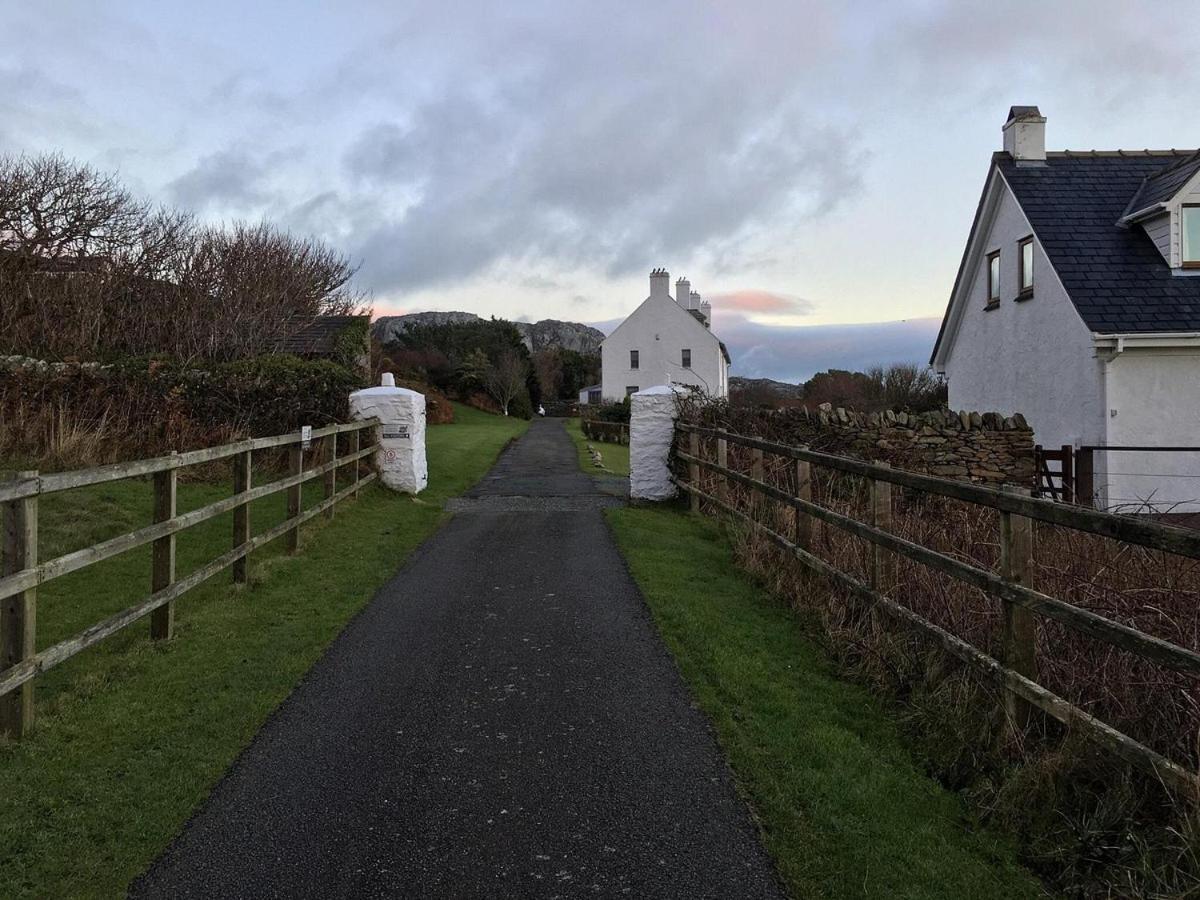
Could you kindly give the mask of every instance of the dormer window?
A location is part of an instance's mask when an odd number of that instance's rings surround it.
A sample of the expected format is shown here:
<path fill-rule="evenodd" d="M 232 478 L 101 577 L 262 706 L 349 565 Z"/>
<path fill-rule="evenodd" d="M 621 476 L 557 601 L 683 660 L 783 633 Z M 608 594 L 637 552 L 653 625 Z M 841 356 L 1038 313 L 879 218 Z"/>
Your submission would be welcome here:
<path fill-rule="evenodd" d="M 1018 283 L 1019 291 L 1016 299 L 1021 300 L 1032 298 L 1034 291 L 1034 270 L 1033 237 L 1029 236 L 1018 242 L 1018 252 L 1019 274 Z"/>
<path fill-rule="evenodd" d="M 1183 268 L 1200 268 L 1200 204 L 1186 204 L 1181 207 L 1182 264 Z"/>
<path fill-rule="evenodd" d="M 987 303 L 985 308 L 991 309 L 999 306 L 1000 296 L 999 290 L 1000 274 L 1000 250 L 987 254 Z"/>

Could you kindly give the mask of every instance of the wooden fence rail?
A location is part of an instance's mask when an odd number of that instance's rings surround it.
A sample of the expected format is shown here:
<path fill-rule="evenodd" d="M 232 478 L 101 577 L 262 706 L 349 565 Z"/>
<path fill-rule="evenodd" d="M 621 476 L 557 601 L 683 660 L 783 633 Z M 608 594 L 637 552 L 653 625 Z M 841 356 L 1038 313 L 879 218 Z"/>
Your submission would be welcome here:
<path fill-rule="evenodd" d="M 810 568 L 829 577 L 862 600 L 936 640 L 944 649 L 999 683 L 1005 693 L 1009 727 L 1019 731 L 1030 708 L 1036 708 L 1094 740 L 1126 760 L 1152 773 L 1174 792 L 1195 800 L 1200 787 L 1198 775 L 1092 716 L 1036 683 L 1036 616 L 1048 617 L 1074 630 L 1180 672 L 1200 674 L 1200 653 L 1171 643 L 1035 590 L 1030 584 L 1033 519 L 1200 559 L 1200 533 L 1036 499 L 1025 494 L 905 472 L 886 466 L 682 423 L 677 429 L 687 435 L 688 452 L 677 450 L 676 456 L 688 465 L 688 479 L 674 478 L 675 483 L 690 495 L 693 510 L 701 499 L 745 522 Z M 892 484 L 996 509 L 1000 515 L 1001 563 L 999 575 L 890 533 Z M 1000 600 L 1004 605 L 1001 662 L 885 595 L 894 553 L 951 576 Z M 810 466 L 824 467 L 866 478 L 871 487 L 871 525 L 812 502 Z M 813 519 L 841 529 L 873 545 L 869 584 L 860 581 L 811 553 L 810 538 Z M 796 539 L 786 537 L 729 502 L 728 484 L 738 484 L 793 509 Z M 763 452 L 797 460 L 798 496 L 763 481 Z M 729 468 L 726 457 L 730 443 L 753 450 L 750 476 Z M 700 469 L 719 474 L 717 496 L 700 489 Z M 699 437 L 714 438 L 718 453 L 715 463 L 702 452 Z"/>
<path fill-rule="evenodd" d="M 150 614 L 152 639 L 166 639 L 172 635 L 175 599 L 229 567 L 235 582 L 245 582 L 249 553 L 284 535 L 291 552 L 299 548 L 299 526 L 318 515 L 332 516 L 335 505 L 377 477 L 374 471 L 360 478 L 359 463 L 377 450 L 376 442 L 361 448 L 360 431 L 377 427 L 378 420 L 370 419 L 301 432 L 262 438 L 158 458 L 40 476 L 35 472 L 23 472 L 0 486 L 0 511 L 3 515 L 4 537 L 0 584 L 0 731 L 21 738 L 33 722 L 33 680 L 36 676 Z M 152 548 L 150 596 L 79 633 L 38 652 L 36 648 L 36 588 L 42 584 L 147 544 Z M 41 563 L 38 559 L 37 509 L 40 496 L 145 475 L 153 476 L 152 524 Z M 175 577 L 175 535 L 231 510 L 234 515 L 232 549 L 180 580 Z M 233 495 L 179 516 L 176 510 L 177 475 L 180 468 L 225 459 L 233 459 Z M 252 487 L 252 455 L 255 450 L 289 447 L 289 475 L 271 483 Z M 285 490 L 288 518 L 252 538 L 250 528 L 250 503 Z M 323 476 L 324 498 L 309 510 L 301 510 L 301 490 L 304 482 Z M 321 440 L 329 460 L 304 471 L 304 440 Z M 336 490 L 337 471 L 352 465 L 350 485 Z M 336 445 L 340 434 L 349 434 L 350 452 L 339 458 Z"/>

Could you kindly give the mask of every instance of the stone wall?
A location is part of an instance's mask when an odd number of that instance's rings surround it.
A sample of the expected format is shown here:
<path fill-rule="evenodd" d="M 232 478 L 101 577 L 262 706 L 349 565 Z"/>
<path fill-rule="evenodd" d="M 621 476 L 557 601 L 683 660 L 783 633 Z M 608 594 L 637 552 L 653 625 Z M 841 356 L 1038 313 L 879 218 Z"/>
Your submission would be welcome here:
<path fill-rule="evenodd" d="M 896 459 L 907 469 L 950 478 L 997 484 L 1006 483 L 1032 487 L 1034 482 L 1034 443 L 1032 430 L 1020 414 L 1008 417 L 993 413 L 941 410 L 918 414 L 886 412 L 866 414 L 826 406 L 815 413 L 817 422 L 845 442 L 850 455 L 863 458 Z"/>
<path fill-rule="evenodd" d="M 824 404 L 812 411 L 802 407 L 771 410 L 742 409 L 725 405 L 698 405 L 689 409 L 686 403 L 681 415 L 684 420 L 789 444 L 807 446 L 811 449 L 873 461 L 882 461 L 905 470 L 988 484 L 1012 484 L 1030 488 L 1034 486 L 1034 442 L 1032 430 L 1021 415 L 1005 417 L 995 413 L 936 411 L 921 413 L 891 412 L 863 413 Z"/>

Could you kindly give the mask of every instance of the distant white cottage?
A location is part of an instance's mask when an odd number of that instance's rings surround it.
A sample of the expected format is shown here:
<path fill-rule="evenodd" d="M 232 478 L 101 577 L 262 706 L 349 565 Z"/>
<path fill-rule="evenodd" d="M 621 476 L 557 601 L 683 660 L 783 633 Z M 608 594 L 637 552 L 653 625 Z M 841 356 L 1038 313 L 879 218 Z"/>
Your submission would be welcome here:
<path fill-rule="evenodd" d="M 1012 107 L 1003 129 L 1004 149 L 994 155 L 931 362 L 948 380 L 950 408 L 1024 414 L 1042 446 L 1083 448 L 1093 470 L 1084 500 L 1120 510 L 1200 511 L 1200 452 L 1169 449 L 1200 446 L 1200 151 L 1045 151 L 1045 121 L 1036 107 Z"/>
<path fill-rule="evenodd" d="M 675 300 L 669 293 L 669 275 L 665 269 L 656 269 L 650 273 L 650 295 L 601 343 L 602 379 L 600 391 L 605 401 L 618 400 L 643 388 L 671 383 L 693 387 L 711 397 L 724 398 L 728 396 L 730 358 L 726 347 L 711 331 L 711 305 L 695 292 L 686 278 L 677 280 Z"/>

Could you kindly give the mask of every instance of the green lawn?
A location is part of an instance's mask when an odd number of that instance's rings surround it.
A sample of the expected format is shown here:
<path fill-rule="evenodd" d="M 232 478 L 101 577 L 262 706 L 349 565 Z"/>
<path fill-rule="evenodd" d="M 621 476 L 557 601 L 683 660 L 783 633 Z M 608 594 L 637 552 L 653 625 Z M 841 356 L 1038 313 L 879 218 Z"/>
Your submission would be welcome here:
<path fill-rule="evenodd" d="M 867 689 L 839 680 L 823 650 L 805 635 L 797 617 L 737 570 L 728 544 L 716 523 L 672 509 L 627 508 L 608 511 L 610 524 L 659 628 L 693 694 L 714 725 L 740 787 L 759 817 L 767 845 L 794 897 L 1012 898 L 1042 895 L 1042 886 L 1016 862 L 1016 848 L 996 835 L 974 830 L 966 820 L 960 800 L 923 775 L 903 746 L 896 728 Z"/>
<path fill-rule="evenodd" d="M 599 469 L 594 465 L 586 448 L 589 441 L 582 432 L 579 418 L 568 418 L 566 422 L 566 428 L 576 445 L 581 467 L 589 473 L 614 474 L 628 477 L 630 471 L 629 446 L 599 441 L 591 441 L 592 445 L 600 452 L 604 469 Z"/>
<path fill-rule="evenodd" d="M 38 678 L 36 731 L 25 741 L 0 744 L 0 895 L 4 897 L 117 897 L 166 845 L 264 721 L 347 622 L 442 519 L 443 502 L 479 480 L 508 441 L 522 432 L 528 423 L 456 406 L 456 423 L 428 429 L 429 488 L 415 499 L 372 485 L 337 507 L 334 521 L 315 520 L 304 530 L 301 554 L 289 558 L 278 541 L 252 557 L 250 586 L 234 588 L 225 572 L 177 601 L 175 639 L 152 645 L 146 619 Z M 149 593 L 149 550 L 144 548 L 46 585 L 39 592 L 39 649 L 77 631 Z M 46 497 L 40 505 L 43 560 L 149 522 L 150 482 L 133 480 Z M 230 547 L 231 516 L 223 516 L 179 536 L 177 569 L 182 576 Z M 179 488 L 180 512 L 229 494 L 225 485 L 183 484 Z M 257 533 L 283 520 L 283 494 L 254 503 L 251 523 Z M 321 488 L 309 484 L 308 502 L 315 500 Z"/>

